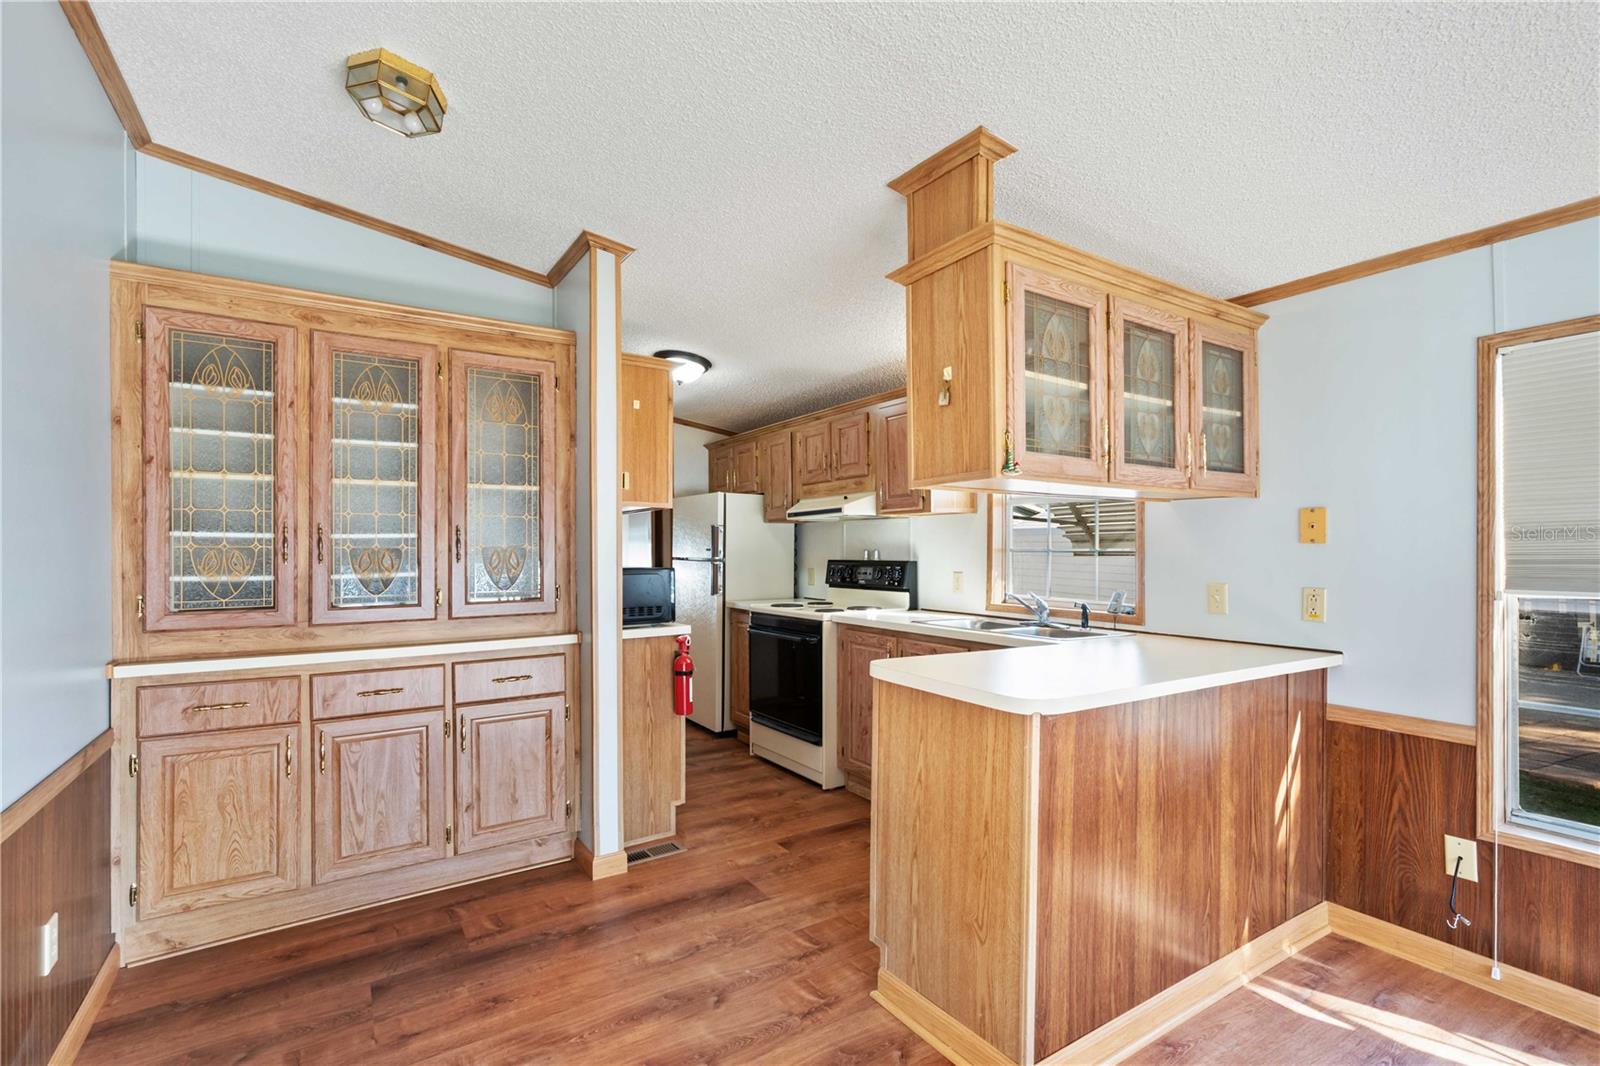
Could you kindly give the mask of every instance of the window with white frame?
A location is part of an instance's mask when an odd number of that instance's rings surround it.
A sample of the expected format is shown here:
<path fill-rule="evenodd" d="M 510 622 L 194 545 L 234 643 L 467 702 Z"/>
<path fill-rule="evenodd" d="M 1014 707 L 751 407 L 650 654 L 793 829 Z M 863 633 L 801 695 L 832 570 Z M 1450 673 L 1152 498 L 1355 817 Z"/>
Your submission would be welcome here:
<path fill-rule="evenodd" d="M 1121 590 L 1134 613 L 1122 616 L 1123 621 L 1142 622 L 1141 504 L 1134 500 L 1081 497 L 1027 496 L 1011 495 L 995 500 L 991 597 L 995 607 L 1003 603 L 1007 593 L 1031 593 L 1043 596 L 1053 607 L 1065 609 L 1084 602 L 1102 616 L 1113 593 Z"/>
<path fill-rule="evenodd" d="M 1496 463 L 1493 505 L 1494 645 L 1498 729 L 1500 811 L 1505 823 L 1590 844 L 1600 840 L 1600 333 L 1592 330 L 1493 349 L 1492 439 Z"/>

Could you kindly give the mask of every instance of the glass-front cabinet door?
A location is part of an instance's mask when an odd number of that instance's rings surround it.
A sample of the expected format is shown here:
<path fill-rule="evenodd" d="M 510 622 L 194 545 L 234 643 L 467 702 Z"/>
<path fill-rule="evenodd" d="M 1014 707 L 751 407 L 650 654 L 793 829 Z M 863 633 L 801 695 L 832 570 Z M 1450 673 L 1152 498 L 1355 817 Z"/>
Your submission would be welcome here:
<path fill-rule="evenodd" d="M 1189 434 L 1189 325 L 1185 317 L 1116 298 L 1111 299 L 1110 351 L 1112 446 L 1112 480 L 1122 483 L 1175 488 L 1188 486 L 1193 459 L 1193 446 Z"/>
<path fill-rule="evenodd" d="M 194 312 L 149 307 L 144 310 L 145 367 L 143 395 L 145 628 L 154 631 L 294 624 L 297 620 L 293 502 L 295 475 L 295 331 L 291 327 Z"/>
<path fill-rule="evenodd" d="M 1004 473 L 1092 482 L 1105 481 L 1107 436 L 1106 386 L 1107 360 L 1106 339 L 1107 293 L 1012 263 L 1007 266 L 1008 346 L 1011 379 L 1010 454 L 1004 458 L 1015 464 Z"/>
<path fill-rule="evenodd" d="M 313 624 L 433 618 L 437 616 L 434 544 L 437 451 L 436 382 L 440 365 L 438 350 L 429 345 L 313 331 L 311 496 L 312 578 L 311 612 Z"/>
<path fill-rule="evenodd" d="M 1257 415 L 1256 351 L 1253 335 L 1198 321 L 1191 323 L 1191 345 L 1194 370 L 1191 407 L 1195 428 L 1197 454 L 1192 482 L 1196 488 L 1252 493 L 1257 489 L 1259 445 Z"/>
<path fill-rule="evenodd" d="M 554 364 L 547 361 L 452 349 L 449 356 L 451 369 L 451 612 L 453 617 L 554 612 L 558 595 L 555 556 L 556 517 L 553 509 L 556 486 Z"/>

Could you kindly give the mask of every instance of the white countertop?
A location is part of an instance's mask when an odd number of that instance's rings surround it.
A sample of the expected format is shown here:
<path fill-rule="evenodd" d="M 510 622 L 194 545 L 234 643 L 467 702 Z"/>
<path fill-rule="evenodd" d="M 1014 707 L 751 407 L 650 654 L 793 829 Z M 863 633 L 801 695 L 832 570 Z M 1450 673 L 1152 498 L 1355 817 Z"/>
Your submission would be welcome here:
<path fill-rule="evenodd" d="M 495 639 L 286 653 L 272 653 L 254 656 L 107 664 L 107 677 L 113 679 L 268 668 L 288 668 L 425 656 L 440 656 L 573 645 L 581 641 L 578 633 Z"/>
<path fill-rule="evenodd" d="M 1067 643 L 913 658 L 879 660 L 870 665 L 871 676 L 878 680 L 1010 713 L 1051 715 L 1070 713 L 1259 679 L 1339 666 L 1344 657 L 1337 652 L 1258 645 L 1151 634 L 1124 635 L 1075 639 Z"/>
<path fill-rule="evenodd" d="M 624 640 L 683 635 L 691 634 L 691 628 L 688 624 L 678 623 L 662 623 L 647 626 L 623 627 L 622 636 Z"/>

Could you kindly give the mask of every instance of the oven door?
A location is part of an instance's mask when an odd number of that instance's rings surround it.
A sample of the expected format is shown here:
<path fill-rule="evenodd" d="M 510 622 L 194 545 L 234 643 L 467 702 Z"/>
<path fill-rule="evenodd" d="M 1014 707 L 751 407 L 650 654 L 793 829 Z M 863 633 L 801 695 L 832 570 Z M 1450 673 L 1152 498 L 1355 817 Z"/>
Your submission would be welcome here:
<path fill-rule="evenodd" d="M 753 614 L 749 630 L 749 706 L 751 721 L 816 745 L 822 745 L 822 622 L 781 616 Z"/>

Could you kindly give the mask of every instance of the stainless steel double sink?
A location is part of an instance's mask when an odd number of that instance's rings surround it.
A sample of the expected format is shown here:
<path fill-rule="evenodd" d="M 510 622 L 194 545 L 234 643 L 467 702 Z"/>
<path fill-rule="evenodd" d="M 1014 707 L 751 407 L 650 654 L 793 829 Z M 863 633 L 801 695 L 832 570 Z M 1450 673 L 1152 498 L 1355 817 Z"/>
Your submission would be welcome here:
<path fill-rule="evenodd" d="M 930 626 L 973 632 L 990 632 L 1001 635 L 1052 640 L 1074 639 L 1109 636 L 1107 631 L 1057 625 L 1044 626 L 1030 623 L 1019 623 L 1006 620 L 985 618 L 960 618 L 958 619 L 932 620 L 923 623 Z"/>

